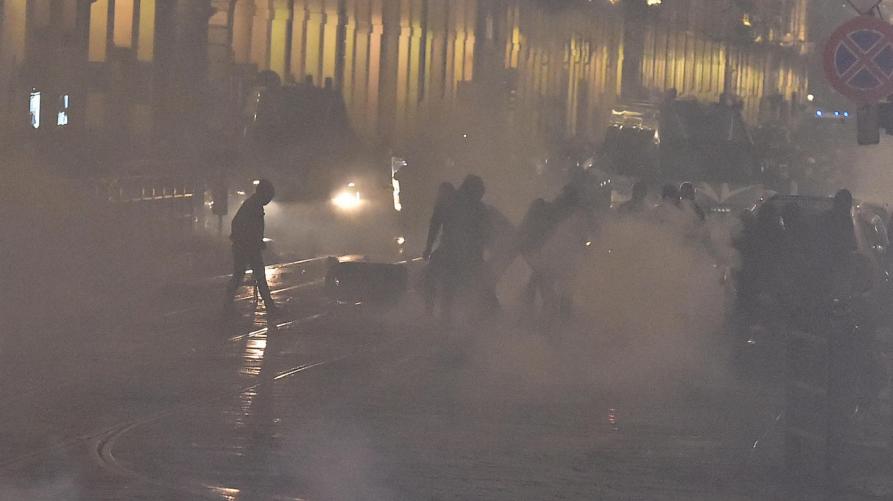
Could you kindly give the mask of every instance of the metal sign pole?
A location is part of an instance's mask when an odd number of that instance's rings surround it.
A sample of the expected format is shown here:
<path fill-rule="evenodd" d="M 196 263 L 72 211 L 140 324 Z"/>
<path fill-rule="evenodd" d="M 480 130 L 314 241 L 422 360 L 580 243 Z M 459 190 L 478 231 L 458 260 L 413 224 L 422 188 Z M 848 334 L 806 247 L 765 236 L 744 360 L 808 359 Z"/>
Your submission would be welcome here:
<path fill-rule="evenodd" d="M 860 8 L 853 0 L 847 0 L 847 2 L 855 11 L 861 15 L 866 16 L 872 16 L 876 14 L 878 18 L 881 17 L 879 7 L 881 0 L 868 0 L 868 7 L 864 7 Z"/>

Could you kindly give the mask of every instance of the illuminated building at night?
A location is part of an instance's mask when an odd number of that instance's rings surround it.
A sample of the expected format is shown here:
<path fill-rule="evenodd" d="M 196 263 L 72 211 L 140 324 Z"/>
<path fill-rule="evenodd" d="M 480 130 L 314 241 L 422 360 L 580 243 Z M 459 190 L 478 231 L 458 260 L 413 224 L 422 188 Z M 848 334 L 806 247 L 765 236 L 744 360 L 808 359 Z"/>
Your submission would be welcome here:
<path fill-rule="evenodd" d="M 807 94 L 806 55 L 810 47 L 807 29 L 807 0 L 682 0 L 671 2 L 631 0 L 1 0 L 0 7 L 0 111 L 8 130 L 66 128 L 81 131 L 96 144 L 126 142 L 134 153 L 162 142 L 176 150 L 238 136 L 240 115 L 257 71 L 272 70 L 286 84 L 325 86 L 327 80 L 341 93 L 354 131 L 367 141 L 397 146 L 410 139 L 420 123 L 448 115 L 481 88 L 498 88 L 514 123 L 534 123 L 564 137 L 599 137 L 612 106 L 621 99 L 654 100 L 673 87 L 682 95 L 715 102 L 724 91 L 741 97 L 749 122 L 759 122 L 770 98 L 789 102 Z M 39 124 L 27 118 L 39 99 Z M 189 145 L 176 143 L 189 136 Z"/>

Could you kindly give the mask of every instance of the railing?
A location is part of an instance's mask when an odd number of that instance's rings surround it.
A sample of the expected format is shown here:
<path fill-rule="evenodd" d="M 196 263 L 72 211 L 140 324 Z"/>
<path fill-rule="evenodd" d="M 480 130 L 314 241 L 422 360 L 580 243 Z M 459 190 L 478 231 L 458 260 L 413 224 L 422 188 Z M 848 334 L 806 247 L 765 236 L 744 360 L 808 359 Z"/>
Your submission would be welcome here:
<path fill-rule="evenodd" d="M 202 214 L 201 207 L 205 192 L 204 183 L 194 178 L 169 176 L 130 176 L 100 179 L 96 186 L 96 193 L 100 200 L 110 205 L 109 209 L 115 212 L 123 224 L 142 233 L 158 238 L 175 240 L 192 235 Z"/>

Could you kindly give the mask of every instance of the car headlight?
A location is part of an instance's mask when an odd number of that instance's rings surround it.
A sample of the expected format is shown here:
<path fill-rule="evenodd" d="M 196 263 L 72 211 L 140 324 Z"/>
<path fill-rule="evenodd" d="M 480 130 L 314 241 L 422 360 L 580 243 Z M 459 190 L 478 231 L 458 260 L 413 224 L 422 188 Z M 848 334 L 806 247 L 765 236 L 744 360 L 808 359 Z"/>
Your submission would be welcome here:
<path fill-rule="evenodd" d="M 338 209 L 346 211 L 352 211 L 358 209 L 363 203 L 361 196 L 354 183 L 349 183 L 347 188 L 337 193 L 331 200 L 332 204 Z"/>

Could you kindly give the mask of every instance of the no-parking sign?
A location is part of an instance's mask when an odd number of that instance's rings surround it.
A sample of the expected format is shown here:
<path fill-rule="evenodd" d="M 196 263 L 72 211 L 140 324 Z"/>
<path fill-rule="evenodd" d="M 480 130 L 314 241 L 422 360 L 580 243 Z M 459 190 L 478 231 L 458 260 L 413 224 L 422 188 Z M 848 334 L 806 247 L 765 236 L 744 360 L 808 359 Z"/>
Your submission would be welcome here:
<path fill-rule="evenodd" d="M 827 79 L 836 90 L 845 96 L 861 104 L 867 104 L 879 101 L 893 94 L 893 26 L 880 19 L 867 16 L 860 16 L 845 23 L 835 30 L 826 44 L 824 54 L 824 66 Z"/>

